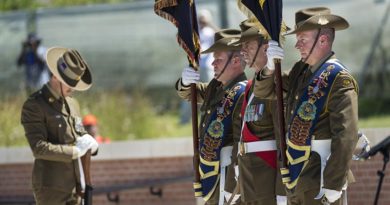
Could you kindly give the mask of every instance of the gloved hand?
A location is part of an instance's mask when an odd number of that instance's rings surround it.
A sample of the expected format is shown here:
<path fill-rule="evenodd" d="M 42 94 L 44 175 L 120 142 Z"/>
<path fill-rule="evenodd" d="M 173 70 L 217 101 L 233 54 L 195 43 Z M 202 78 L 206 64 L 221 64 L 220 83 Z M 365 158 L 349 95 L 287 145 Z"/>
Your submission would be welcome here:
<path fill-rule="evenodd" d="M 341 197 L 342 193 L 342 191 L 332 190 L 324 188 L 324 192 L 325 196 L 328 201 L 328 202 L 333 203 Z"/>
<path fill-rule="evenodd" d="M 96 140 L 90 135 L 88 134 L 86 134 L 81 137 L 77 138 L 76 143 L 76 147 L 78 151 L 78 157 L 84 156 L 86 152 L 90 149 L 91 149 L 91 152 L 94 153 L 96 152 L 98 148 L 98 144 Z"/>
<path fill-rule="evenodd" d="M 277 205 L 287 205 L 287 196 L 277 195 L 276 197 Z"/>
<path fill-rule="evenodd" d="M 198 83 L 200 78 L 200 75 L 198 71 L 196 71 L 191 67 L 185 67 L 182 72 L 182 77 L 181 82 L 184 86 L 188 86 L 192 83 Z"/>
<path fill-rule="evenodd" d="M 268 48 L 266 52 L 267 56 L 267 67 L 269 71 L 274 71 L 275 69 L 274 59 L 281 59 L 281 61 L 284 57 L 284 52 L 282 48 L 280 46 L 279 48 L 278 42 L 274 41 L 275 40 L 270 40 L 268 43 Z"/>

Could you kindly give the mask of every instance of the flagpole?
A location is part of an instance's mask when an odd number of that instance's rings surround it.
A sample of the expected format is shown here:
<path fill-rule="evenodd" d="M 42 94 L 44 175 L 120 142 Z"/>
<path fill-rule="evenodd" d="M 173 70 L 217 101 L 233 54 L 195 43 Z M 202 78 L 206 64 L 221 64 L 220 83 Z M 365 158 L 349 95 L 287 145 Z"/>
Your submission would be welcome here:
<path fill-rule="evenodd" d="M 191 87 L 191 99 L 192 119 L 192 123 L 193 143 L 193 151 L 194 155 L 193 156 L 194 176 L 194 180 L 195 184 L 200 182 L 199 163 L 200 165 L 199 150 L 199 144 L 198 125 L 197 105 L 197 95 L 196 84 L 192 82 Z"/>
<path fill-rule="evenodd" d="M 281 66 L 281 60 L 279 59 L 274 59 L 275 69 L 275 89 L 277 100 L 277 111 L 278 127 L 280 138 L 279 146 L 280 148 L 280 157 L 282 161 L 282 165 L 281 168 L 283 169 L 287 169 L 286 144 L 285 123 L 284 113 L 283 92 L 282 87 Z"/>

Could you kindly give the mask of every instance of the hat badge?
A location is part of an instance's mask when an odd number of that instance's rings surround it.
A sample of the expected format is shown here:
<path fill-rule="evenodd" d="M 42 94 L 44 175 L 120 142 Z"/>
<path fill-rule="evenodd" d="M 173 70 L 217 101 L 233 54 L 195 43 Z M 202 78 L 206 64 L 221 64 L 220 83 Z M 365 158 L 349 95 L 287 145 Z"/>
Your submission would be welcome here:
<path fill-rule="evenodd" d="M 320 17 L 318 21 L 318 24 L 323 25 L 325 25 L 329 23 L 329 22 L 330 21 L 323 17 Z"/>
<path fill-rule="evenodd" d="M 226 44 L 230 46 L 231 45 L 237 42 L 239 39 L 235 38 L 232 39 Z"/>

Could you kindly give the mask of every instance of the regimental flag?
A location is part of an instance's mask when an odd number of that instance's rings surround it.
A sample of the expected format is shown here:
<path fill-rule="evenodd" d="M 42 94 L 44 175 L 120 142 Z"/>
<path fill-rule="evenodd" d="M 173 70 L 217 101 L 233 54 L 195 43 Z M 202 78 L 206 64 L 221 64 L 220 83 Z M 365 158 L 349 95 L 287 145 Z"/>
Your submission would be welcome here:
<path fill-rule="evenodd" d="M 280 40 L 284 40 L 281 35 L 285 32 L 287 28 L 283 22 L 282 17 L 282 0 L 237 0 L 238 6 L 241 11 L 250 19 L 256 18 L 261 25 L 260 29 L 264 28 L 268 33 L 268 37 L 280 43 Z"/>
<path fill-rule="evenodd" d="M 178 29 L 177 40 L 181 47 L 185 50 L 190 66 L 197 70 L 198 67 L 200 51 L 200 45 L 198 28 L 196 10 L 195 4 L 195 0 L 155 0 L 154 10 L 156 14 L 163 18 L 168 20 L 174 24 Z"/>

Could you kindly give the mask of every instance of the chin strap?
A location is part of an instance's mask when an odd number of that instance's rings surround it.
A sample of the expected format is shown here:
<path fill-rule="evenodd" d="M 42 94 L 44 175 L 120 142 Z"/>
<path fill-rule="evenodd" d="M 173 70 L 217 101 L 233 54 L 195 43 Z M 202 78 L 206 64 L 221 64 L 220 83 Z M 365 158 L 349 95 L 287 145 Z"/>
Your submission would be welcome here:
<path fill-rule="evenodd" d="M 230 62 L 233 56 L 233 52 L 229 54 L 228 59 L 224 66 L 223 70 L 221 72 L 215 79 L 218 80 L 225 71 L 227 67 L 227 66 Z"/>
<path fill-rule="evenodd" d="M 318 29 L 318 33 L 317 34 L 313 45 L 308 55 L 304 61 L 302 62 L 306 63 L 306 62 L 312 53 L 317 42 L 319 38 L 321 30 L 321 29 L 322 28 Z"/>

